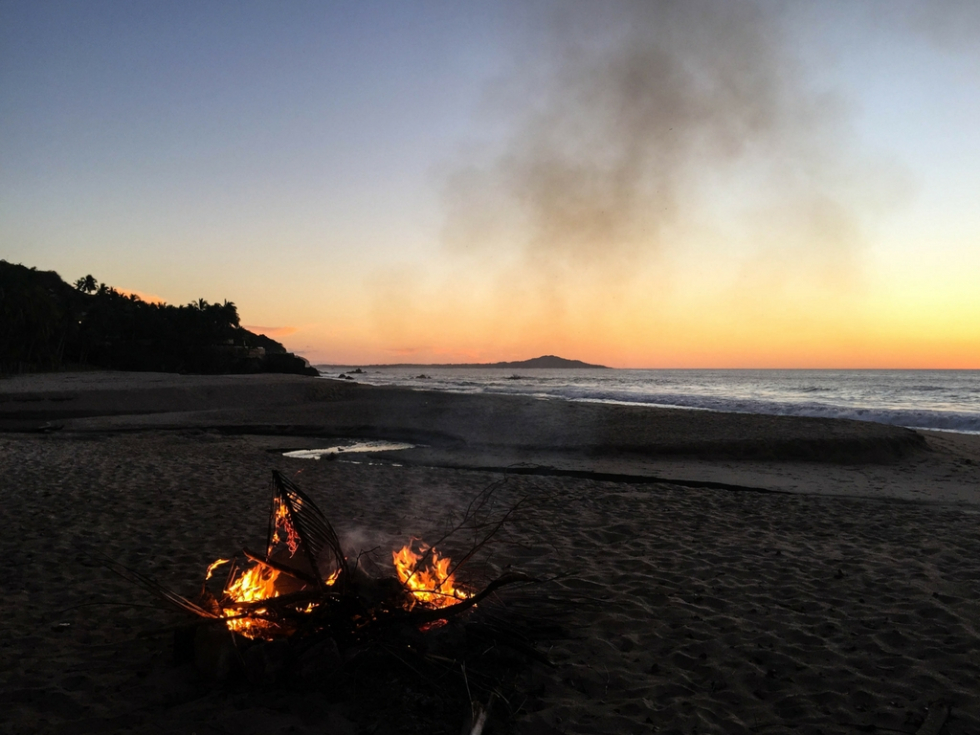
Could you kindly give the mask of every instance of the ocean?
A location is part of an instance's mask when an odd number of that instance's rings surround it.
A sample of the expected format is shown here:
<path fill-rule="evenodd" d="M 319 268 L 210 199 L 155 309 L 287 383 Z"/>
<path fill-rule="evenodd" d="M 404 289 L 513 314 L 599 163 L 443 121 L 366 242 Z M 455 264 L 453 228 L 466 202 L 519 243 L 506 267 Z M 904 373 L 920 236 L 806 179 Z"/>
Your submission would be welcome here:
<path fill-rule="evenodd" d="M 352 375 L 358 382 L 464 393 L 516 394 L 553 399 L 667 407 L 698 410 L 854 419 L 924 429 L 980 434 L 980 370 L 729 370 L 527 369 L 529 370 L 419 367 L 363 368 L 364 372 Z M 325 376 L 335 377 L 345 368 L 334 366 L 320 366 Z"/>

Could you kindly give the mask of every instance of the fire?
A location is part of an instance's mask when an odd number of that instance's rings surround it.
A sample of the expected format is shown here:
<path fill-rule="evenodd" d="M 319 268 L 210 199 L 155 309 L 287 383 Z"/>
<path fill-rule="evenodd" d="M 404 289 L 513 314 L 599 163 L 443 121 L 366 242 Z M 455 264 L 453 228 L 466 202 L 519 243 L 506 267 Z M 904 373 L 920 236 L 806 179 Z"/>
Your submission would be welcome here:
<path fill-rule="evenodd" d="M 225 597 L 221 605 L 222 617 L 231 618 L 225 621 L 228 629 L 250 638 L 264 637 L 273 624 L 260 618 L 269 611 L 264 608 L 253 609 L 247 617 L 236 617 L 243 614 L 243 609 L 235 604 L 260 601 L 278 597 L 279 593 L 274 587 L 280 571 L 261 563 L 256 562 L 231 582 L 225 590 Z"/>
<path fill-rule="evenodd" d="M 450 573 L 451 561 L 449 557 L 440 557 L 436 550 L 418 541 L 419 552 L 413 551 L 411 543 L 392 553 L 394 565 L 400 581 L 412 594 L 417 602 L 428 608 L 440 608 L 447 607 L 471 596 L 469 593 L 455 586 L 454 575 Z"/>
<path fill-rule="evenodd" d="M 315 555 L 297 525 L 303 514 L 320 512 L 295 489 L 294 493 L 277 492 L 274 496 L 270 522 L 270 533 L 264 560 L 247 551 L 248 562 L 242 568 L 233 564 L 221 597 L 217 600 L 202 589 L 202 598 L 210 600 L 209 608 L 221 618 L 229 630 L 248 638 L 272 639 L 293 634 L 301 616 L 313 613 L 326 599 L 316 599 L 321 592 L 321 585 L 315 585 L 307 567 L 312 567 L 313 574 L 323 579 L 323 586 L 333 586 L 344 571 L 351 572 L 340 551 L 336 552 L 335 566 L 340 566 L 327 576 L 310 557 Z M 473 595 L 456 586 L 450 558 L 439 555 L 434 548 L 416 539 L 397 552 L 393 552 L 393 562 L 400 582 L 411 595 L 403 606 L 407 612 L 417 606 L 432 609 L 447 608 Z M 309 515 L 306 521 L 319 531 L 313 537 L 319 544 L 329 544 L 330 525 L 317 521 L 316 515 Z M 207 568 L 205 583 L 211 578 L 217 567 L 229 563 L 229 559 L 217 559 Z"/>
<path fill-rule="evenodd" d="M 274 501 L 273 520 L 275 531 L 272 540 L 272 544 L 281 543 L 285 543 L 291 556 L 295 556 L 300 546 L 299 536 L 291 520 L 287 506 L 278 496 Z M 302 508 L 302 502 L 298 500 L 296 503 L 298 508 Z"/>
<path fill-rule="evenodd" d="M 216 559 L 208 566 L 198 597 L 186 598 L 121 565 L 114 565 L 172 605 L 201 618 L 223 624 L 230 632 L 252 639 L 271 640 L 322 633 L 335 637 L 338 646 L 361 642 L 395 625 L 411 624 L 423 631 L 439 625 L 464 612 L 502 585 L 533 580 L 515 571 L 500 576 L 478 592 L 457 585 L 454 572 L 475 553 L 475 548 L 454 566 L 450 558 L 439 554 L 434 547 L 415 538 L 391 556 L 399 584 L 390 574 L 379 580 L 375 575 L 376 563 L 361 564 L 361 555 L 349 556 L 332 526 L 314 501 L 284 476 L 273 471 L 274 488 L 265 549 L 262 553 L 243 548 L 241 557 Z M 214 590 L 220 584 L 211 580 L 220 566 L 229 565 L 221 593 Z M 476 507 L 481 509 L 487 500 L 483 495 Z"/>
<path fill-rule="evenodd" d="M 214 572 L 217 567 L 224 564 L 229 563 L 230 559 L 223 559 L 219 558 L 208 567 L 205 578 L 205 582 L 211 579 Z"/>
<path fill-rule="evenodd" d="M 226 596 L 233 602 L 254 602 L 276 597 L 280 594 L 275 588 L 275 582 L 279 575 L 279 571 L 269 566 L 257 562 L 251 567 L 247 569 L 229 584 L 225 591 Z"/>
<path fill-rule="evenodd" d="M 249 638 L 273 639 L 277 635 L 288 634 L 289 626 L 283 628 L 269 608 L 253 604 L 279 597 L 281 592 L 276 585 L 283 573 L 269 564 L 254 560 L 242 570 L 234 570 L 217 605 L 218 612 L 229 630 Z M 449 557 L 439 555 L 435 549 L 417 540 L 392 553 L 394 567 L 400 581 L 413 596 L 412 607 L 417 604 L 432 609 L 444 608 L 471 597 L 470 593 L 456 585 L 454 574 L 450 572 L 452 563 Z M 309 614 L 318 607 L 320 603 L 306 602 L 295 606 L 297 612 Z M 209 580 L 218 566 L 229 563 L 228 559 L 218 559 L 207 568 L 205 581 Z M 338 568 L 323 581 L 329 587 L 336 582 L 342 572 Z M 280 539 L 289 545 L 291 524 L 284 524 L 286 531 L 285 538 Z"/>
<path fill-rule="evenodd" d="M 280 592 L 276 587 L 276 583 L 280 576 L 280 571 L 266 564 L 256 561 L 231 580 L 223 592 L 223 596 L 218 604 L 221 617 L 226 618 L 225 623 L 228 629 L 249 638 L 271 638 L 273 633 L 277 632 L 277 623 L 263 618 L 270 613 L 266 608 L 260 607 L 247 608 L 241 603 L 251 603 L 280 597 Z M 216 567 L 229 562 L 227 559 L 218 559 L 208 567 L 205 580 L 210 579 Z M 311 602 L 297 608 L 301 613 L 311 613 L 318 607 L 318 603 Z M 332 586 L 339 577 L 340 570 L 336 570 L 323 581 L 325 585 Z"/>

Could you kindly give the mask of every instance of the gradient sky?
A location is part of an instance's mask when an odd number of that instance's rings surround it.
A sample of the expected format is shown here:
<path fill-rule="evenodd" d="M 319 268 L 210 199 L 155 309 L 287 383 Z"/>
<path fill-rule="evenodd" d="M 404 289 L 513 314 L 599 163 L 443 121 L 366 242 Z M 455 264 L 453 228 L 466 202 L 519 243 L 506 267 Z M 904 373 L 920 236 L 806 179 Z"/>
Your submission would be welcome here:
<path fill-rule="evenodd" d="M 971 1 L 743 2 L 738 0 L 506 2 L 14 2 L 0 0 L 0 258 L 58 272 L 69 282 L 89 273 L 109 285 L 172 302 L 232 300 L 246 323 L 318 363 L 496 361 L 552 354 L 623 367 L 980 367 L 980 4 Z"/>

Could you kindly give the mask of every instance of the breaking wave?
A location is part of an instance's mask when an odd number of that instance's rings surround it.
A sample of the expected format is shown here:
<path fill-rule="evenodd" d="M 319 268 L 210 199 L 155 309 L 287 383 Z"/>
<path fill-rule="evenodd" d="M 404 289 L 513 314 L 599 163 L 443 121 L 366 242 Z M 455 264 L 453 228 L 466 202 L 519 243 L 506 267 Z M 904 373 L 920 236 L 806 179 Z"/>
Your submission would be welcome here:
<path fill-rule="evenodd" d="M 924 371 L 878 370 L 533 370 L 518 371 L 480 368 L 398 368 L 371 368 L 356 376 L 360 382 L 464 393 L 492 393 L 524 395 L 541 398 L 729 412 L 861 420 L 920 429 L 980 434 L 980 370 Z M 335 369 L 323 367 L 325 374 Z"/>

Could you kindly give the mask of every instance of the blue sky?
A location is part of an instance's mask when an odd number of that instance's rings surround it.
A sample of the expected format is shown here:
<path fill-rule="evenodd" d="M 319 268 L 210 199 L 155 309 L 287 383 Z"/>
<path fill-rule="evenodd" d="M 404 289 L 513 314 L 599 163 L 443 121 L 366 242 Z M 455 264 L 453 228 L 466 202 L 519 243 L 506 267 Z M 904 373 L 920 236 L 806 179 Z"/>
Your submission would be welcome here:
<path fill-rule="evenodd" d="M 980 215 L 980 143 L 973 130 L 980 113 L 980 13 L 972 3 L 692 2 L 483 3 L 465 6 L 450 2 L 224 3 L 0 2 L 0 258 L 57 271 L 68 281 L 89 273 L 115 286 L 181 303 L 198 298 L 235 300 L 246 324 L 278 328 L 286 345 L 320 361 L 511 359 L 549 352 L 625 366 L 925 365 L 980 366 Z M 705 80 L 707 92 L 671 89 L 658 73 Z M 627 62 L 644 77 L 634 100 L 619 73 Z M 740 115 L 749 127 L 741 142 L 728 121 Z M 595 202 L 613 195 L 625 209 L 608 212 Z M 627 144 L 638 146 L 636 167 L 622 157 Z M 548 179 L 559 169 L 576 173 L 573 182 Z M 612 185 L 631 176 L 627 195 Z"/>

